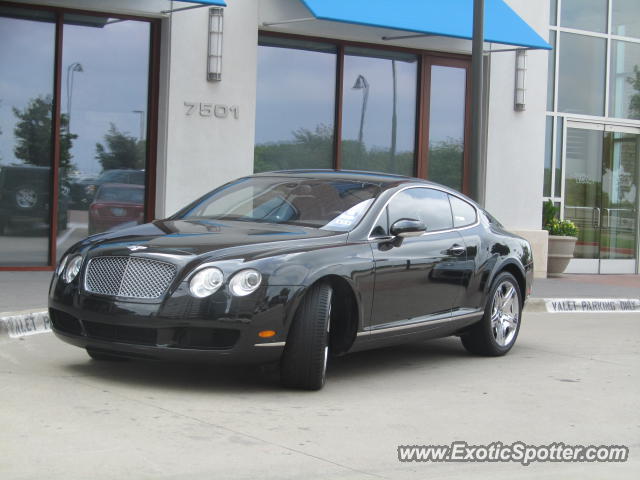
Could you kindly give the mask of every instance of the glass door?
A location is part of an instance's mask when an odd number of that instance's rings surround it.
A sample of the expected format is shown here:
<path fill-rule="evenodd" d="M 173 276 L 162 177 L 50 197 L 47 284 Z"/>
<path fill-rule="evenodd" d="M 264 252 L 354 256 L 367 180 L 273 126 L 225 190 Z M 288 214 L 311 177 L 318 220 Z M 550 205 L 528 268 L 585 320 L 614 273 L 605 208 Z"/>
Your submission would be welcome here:
<path fill-rule="evenodd" d="M 567 269 L 567 273 L 636 273 L 638 266 L 638 181 L 640 157 L 640 129 L 599 124 L 568 121 L 563 140 L 564 175 L 563 218 L 574 221 L 580 230 L 574 258 Z"/>

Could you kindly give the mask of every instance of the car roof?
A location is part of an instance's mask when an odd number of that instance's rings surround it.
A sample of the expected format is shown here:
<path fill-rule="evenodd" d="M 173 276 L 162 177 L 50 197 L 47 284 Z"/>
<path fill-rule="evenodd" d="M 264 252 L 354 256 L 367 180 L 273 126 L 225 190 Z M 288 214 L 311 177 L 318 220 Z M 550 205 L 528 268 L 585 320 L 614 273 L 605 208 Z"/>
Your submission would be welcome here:
<path fill-rule="evenodd" d="M 289 170 L 271 171 L 254 174 L 253 177 L 269 176 L 276 177 L 308 178 L 327 179 L 337 179 L 354 181 L 359 182 L 368 182 L 378 184 L 385 190 L 403 185 L 430 186 L 446 191 L 454 195 L 459 196 L 475 204 L 473 200 L 456 190 L 441 184 L 423 179 L 401 175 L 370 171 L 327 169 L 291 169 Z"/>
<path fill-rule="evenodd" d="M 432 182 L 416 178 L 401 175 L 391 174 L 381 172 L 353 170 L 321 169 L 292 169 L 288 170 L 283 170 L 258 173 L 254 175 L 258 177 L 263 176 L 275 176 L 282 177 L 286 176 L 304 178 L 340 179 L 398 185 L 402 183 L 412 183 L 417 182 L 427 184 L 432 184 Z"/>

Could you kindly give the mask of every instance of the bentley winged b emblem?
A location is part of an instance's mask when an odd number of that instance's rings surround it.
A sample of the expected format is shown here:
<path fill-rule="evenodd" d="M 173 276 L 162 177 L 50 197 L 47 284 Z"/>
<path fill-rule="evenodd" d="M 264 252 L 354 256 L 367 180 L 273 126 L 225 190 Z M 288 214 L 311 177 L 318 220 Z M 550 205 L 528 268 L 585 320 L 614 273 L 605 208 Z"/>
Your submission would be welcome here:
<path fill-rule="evenodd" d="M 128 246 L 127 248 L 131 251 L 135 251 L 147 249 L 147 247 L 145 246 L 139 245 L 135 245 L 133 246 Z"/>

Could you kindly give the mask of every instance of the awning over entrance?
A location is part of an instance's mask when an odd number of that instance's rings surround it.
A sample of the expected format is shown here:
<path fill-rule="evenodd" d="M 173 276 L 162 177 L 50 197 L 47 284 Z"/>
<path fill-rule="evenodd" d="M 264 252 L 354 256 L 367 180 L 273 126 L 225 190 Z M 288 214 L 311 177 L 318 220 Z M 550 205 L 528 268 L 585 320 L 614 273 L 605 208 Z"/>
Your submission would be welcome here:
<path fill-rule="evenodd" d="M 227 6 L 227 4 L 222 0 L 174 0 L 177 1 L 189 3 L 196 3 L 206 5 Z"/>
<path fill-rule="evenodd" d="M 301 0 L 316 19 L 398 30 L 420 34 L 468 39 L 472 39 L 473 9 L 473 0 L 348 0 Z M 485 0 L 485 41 L 495 43 L 538 49 L 551 49 L 551 46 L 502 0 Z"/>

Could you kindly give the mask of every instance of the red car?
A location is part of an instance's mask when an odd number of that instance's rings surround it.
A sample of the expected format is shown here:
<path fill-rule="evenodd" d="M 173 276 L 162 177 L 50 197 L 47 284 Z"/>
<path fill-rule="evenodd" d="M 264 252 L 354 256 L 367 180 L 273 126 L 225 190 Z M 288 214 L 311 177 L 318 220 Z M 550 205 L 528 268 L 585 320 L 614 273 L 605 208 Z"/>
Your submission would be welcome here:
<path fill-rule="evenodd" d="M 109 230 L 119 225 L 129 223 L 139 224 L 143 222 L 144 216 L 144 195 L 145 189 L 143 185 L 120 184 L 103 184 L 98 190 L 94 199 L 89 208 L 89 233 L 90 235 Z"/>

